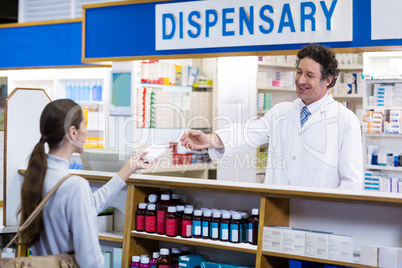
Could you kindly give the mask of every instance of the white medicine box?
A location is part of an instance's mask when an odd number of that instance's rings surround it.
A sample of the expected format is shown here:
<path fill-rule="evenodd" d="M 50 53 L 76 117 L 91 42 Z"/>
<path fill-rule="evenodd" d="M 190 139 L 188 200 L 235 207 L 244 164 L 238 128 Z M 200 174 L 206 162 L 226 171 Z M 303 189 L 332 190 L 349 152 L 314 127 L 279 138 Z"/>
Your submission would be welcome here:
<path fill-rule="evenodd" d="M 379 267 L 388 268 L 401 268 L 402 266 L 402 248 L 388 247 L 379 247 L 378 264 Z"/>
<path fill-rule="evenodd" d="M 112 231 L 113 229 L 113 223 L 114 219 L 113 214 L 113 208 L 107 208 L 106 210 L 99 214 L 97 218 L 97 222 L 98 232 L 103 232 Z"/>
<path fill-rule="evenodd" d="M 313 231 L 309 232 L 306 232 L 306 255 L 309 256 L 318 258 L 327 259 L 328 257 L 329 235 L 332 233 Z"/>
<path fill-rule="evenodd" d="M 283 229 L 282 232 L 282 252 L 297 255 L 305 255 L 306 233 L 304 230 L 294 229 Z"/>
<path fill-rule="evenodd" d="M 278 226 L 271 226 L 269 227 L 263 227 L 263 250 L 282 252 L 282 232 L 283 228 Z"/>
<path fill-rule="evenodd" d="M 377 246 L 369 245 L 363 245 L 365 244 L 361 245 L 360 254 L 360 264 L 374 266 L 378 266 L 378 253 L 379 249 Z"/>
<path fill-rule="evenodd" d="M 329 237 L 329 259 L 333 260 L 349 262 L 353 262 L 353 237 L 351 236 L 344 235 L 330 234 Z"/>

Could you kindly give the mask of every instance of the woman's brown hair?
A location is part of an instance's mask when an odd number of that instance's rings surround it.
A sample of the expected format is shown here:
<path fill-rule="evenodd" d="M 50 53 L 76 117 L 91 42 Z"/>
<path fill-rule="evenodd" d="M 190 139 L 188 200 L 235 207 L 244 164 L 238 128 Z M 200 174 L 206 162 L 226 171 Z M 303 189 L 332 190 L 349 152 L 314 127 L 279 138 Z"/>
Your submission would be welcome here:
<path fill-rule="evenodd" d="M 79 105 L 70 99 L 60 99 L 51 102 L 45 107 L 41 115 L 40 122 L 40 130 L 41 136 L 40 140 L 36 145 L 31 153 L 28 165 L 21 188 L 21 206 L 18 212 L 21 216 L 20 221 L 20 225 L 25 221 L 42 200 L 44 191 L 43 187 L 47 168 L 47 160 L 45 152 L 45 143 L 48 143 L 50 150 L 58 147 L 71 126 L 73 126 L 78 130 L 83 117 L 83 113 Z M 32 246 L 39 240 L 41 231 L 43 226 L 43 216 L 41 212 L 29 226 L 27 229 L 20 233 L 20 244 L 28 248 Z"/>

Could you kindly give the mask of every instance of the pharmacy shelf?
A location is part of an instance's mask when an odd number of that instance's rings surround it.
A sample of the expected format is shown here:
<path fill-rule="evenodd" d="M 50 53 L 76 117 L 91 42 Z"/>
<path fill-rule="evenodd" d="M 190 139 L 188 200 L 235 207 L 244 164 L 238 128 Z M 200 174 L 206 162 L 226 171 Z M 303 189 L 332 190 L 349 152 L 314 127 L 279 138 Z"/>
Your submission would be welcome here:
<path fill-rule="evenodd" d="M 195 246 L 202 246 L 204 247 L 220 249 L 236 251 L 255 254 L 257 253 L 257 245 L 252 245 L 245 243 L 234 243 L 205 239 L 199 238 L 201 239 L 191 238 L 182 238 L 178 236 L 176 237 L 169 237 L 162 235 L 145 233 L 143 232 L 132 231 L 131 234 L 132 237 L 141 238 L 160 241 L 171 242 L 190 245 Z"/>
<path fill-rule="evenodd" d="M 348 66 L 338 66 L 339 70 L 343 71 L 350 70 L 363 70 L 363 65 L 350 65 Z"/>
<path fill-rule="evenodd" d="M 360 99 L 364 97 L 362 95 L 354 94 L 333 94 L 332 96 L 333 98 L 344 99 Z"/>
<path fill-rule="evenodd" d="M 366 137 L 371 138 L 398 138 L 398 139 L 402 137 L 402 134 L 396 134 L 380 133 L 364 133 Z"/>
<path fill-rule="evenodd" d="M 184 86 L 168 85 L 152 84 L 142 83 L 137 84 L 142 87 L 149 88 L 159 88 L 163 90 L 163 91 L 174 92 L 178 92 L 187 93 L 192 91 L 192 87 L 190 86 Z"/>
<path fill-rule="evenodd" d="M 402 167 L 385 166 L 373 165 L 366 165 L 366 167 L 364 168 L 371 170 L 378 170 L 389 171 L 393 171 L 402 172 Z"/>
<path fill-rule="evenodd" d="M 118 242 L 123 242 L 123 231 L 110 231 L 106 232 L 99 232 L 98 234 L 99 240 L 109 241 Z"/>
<path fill-rule="evenodd" d="M 258 86 L 257 88 L 259 93 L 269 92 L 274 91 L 289 92 L 296 93 L 296 89 L 293 87 L 288 87 L 270 86 Z"/>
<path fill-rule="evenodd" d="M 296 69 L 296 67 L 294 63 L 279 63 L 263 62 L 259 61 L 258 64 L 260 66 L 276 67 L 283 68 Z"/>
<path fill-rule="evenodd" d="M 324 259 L 306 256 L 290 254 L 283 253 L 264 250 L 263 249 L 262 254 L 265 256 L 275 257 L 282 258 L 298 260 L 305 261 L 309 261 L 314 262 L 323 263 L 331 265 L 338 265 L 343 266 L 352 267 L 363 268 L 372 267 L 374 266 L 363 265 L 353 262 L 346 262 L 327 259 Z"/>
<path fill-rule="evenodd" d="M 262 114 L 263 115 L 269 110 L 257 110 L 257 114 Z"/>
<path fill-rule="evenodd" d="M 381 109 L 386 110 L 402 110 L 402 106 L 385 107 L 380 106 L 368 106 L 364 109 L 367 110 Z"/>
<path fill-rule="evenodd" d="M 195 85 L 192 87 L 197 88 L 211 89 L 214 87 L 211 85 Z"/>

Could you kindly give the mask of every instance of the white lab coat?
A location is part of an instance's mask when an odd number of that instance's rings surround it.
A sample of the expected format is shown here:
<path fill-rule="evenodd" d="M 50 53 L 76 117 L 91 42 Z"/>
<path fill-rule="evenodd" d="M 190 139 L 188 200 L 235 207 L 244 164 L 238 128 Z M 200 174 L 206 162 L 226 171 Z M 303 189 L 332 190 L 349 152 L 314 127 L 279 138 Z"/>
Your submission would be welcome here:
<path fill-rule="evenodd" d="M 265 144 L 269 142 L 266 176 L 265 183 L 273 184 L 318 187 L 335 188 L 362 189 L 363 173 L 363 156 L 360 124 L 355 114 L 336 101 L 329 94 L 317 111 L 312 113 L 302 129 L 300 124 L 301 98 L 294 101 L 277 104 L 260 119 L 251 121 L 243 125 L 230 125 L 216 132 L 226 146 L 224 150 L 209 149 L 210 155 L 213 160 Z"/>

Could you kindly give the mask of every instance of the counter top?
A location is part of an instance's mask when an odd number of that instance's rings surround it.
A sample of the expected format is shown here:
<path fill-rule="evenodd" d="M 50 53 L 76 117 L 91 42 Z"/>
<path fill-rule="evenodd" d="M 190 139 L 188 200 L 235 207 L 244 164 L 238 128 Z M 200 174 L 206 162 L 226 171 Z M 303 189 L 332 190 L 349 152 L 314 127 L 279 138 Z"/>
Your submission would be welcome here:
<path fill-rule="evenodd" d="M 348 190 L 333 188 L 313 188 L 296 186 L 280 185 L 274 185 L 254 183 L 227 181 L 213 180 L 205 180 L 177 177 L 171 177 L 148 175 L 132 174 L 126 183 L 132 183 L 136 186 L 190 190 L 215 191 L 240 194 L 255 195 L 260 195 L 270 197 L 297 199 L 303 199 L 327 201 L 345 202 L 372 203 L 396 205 L 402 204 L 402 194 L 398 193 L 389 193 L 365 191 Z M 79 170 L 70 170 L 70 173 L 81 176 L 92 182 L 106 183 L 115 173 L 109 172 Z M 24 174 L 25 170 L 19 170 L 19 174 Z"/>

